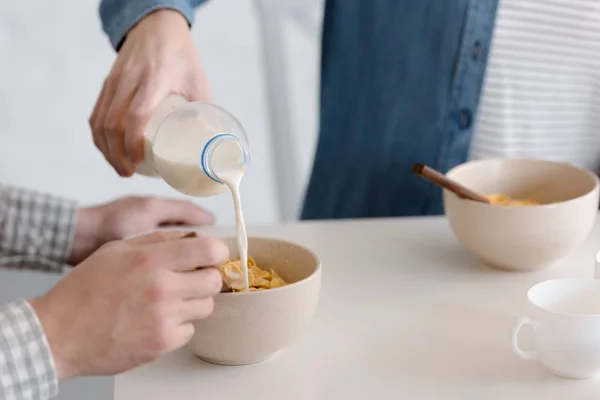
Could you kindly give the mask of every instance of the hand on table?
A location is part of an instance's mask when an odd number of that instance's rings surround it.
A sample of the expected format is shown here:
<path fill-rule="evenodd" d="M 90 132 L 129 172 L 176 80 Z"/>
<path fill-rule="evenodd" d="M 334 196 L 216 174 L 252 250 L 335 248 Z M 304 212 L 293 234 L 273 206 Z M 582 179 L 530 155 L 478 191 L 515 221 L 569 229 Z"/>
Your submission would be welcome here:
<path fill-rule="evenodd" d="M 191 321 L 208 317 L 213 309 L 213 297 L 222 289 L 222 278 L 219 270 L 213 267 L 226 261 L 229 255 L 227 246 L 217 239 L 202 237 L 180 239 L 184 232 L 160 232 L 106 244 L 74 269 L 46 294 L 30 301 L 41 322 L 48 340 L 60 380 L 76 376 L 117 374 L 138 366 L 186 344 L 192 336 L 194 328 Z M 185 272 L 196 266 L 205 267 L 195 271 Z"/>
<path fill-rule="evenodd" d="M 200 58 L 190 33 L 187 20 L 175 10 L 163 9 L 148 15 L 129 31 L 111 71 L 104 84 L 89 121 L 93 134 L 94 143 L 117 172 L 123 177 L 132 176 L 136 165 L 143 160 L 143 140 L 144 130 L 152 113 L 158 104 L 171 93 L 180 95 L 191 101 L 211 101 L 211 95 L 207 79 L 201 64 Z"/>
<path fill-rule="evenodd" d="M 188 201 L 142 197 L 127 197 L 109 203 L 98 206 L 83 208 L 79 210 L 73 247 L 69 261 L 69 265 L 75 265 L 81 262 L 101 246 L 108 242 L 151 231 L 166 225 L 183 225 L 194 226 L 209 225 L 214 223 L 214 218 L 212 214 Z"/>

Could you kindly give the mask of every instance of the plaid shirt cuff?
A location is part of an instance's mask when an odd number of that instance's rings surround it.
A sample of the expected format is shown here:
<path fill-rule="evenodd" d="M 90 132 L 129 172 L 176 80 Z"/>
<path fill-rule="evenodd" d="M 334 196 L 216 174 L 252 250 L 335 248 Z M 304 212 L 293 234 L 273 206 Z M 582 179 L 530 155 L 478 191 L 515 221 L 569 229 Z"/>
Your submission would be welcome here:
<path fill-rule="evenodd" d="M 61 272 L 71 253 L 74 238 L 77 210 L 75 202 L 46 194 L 14 187 L 0 185 L 0 267 L 23 268 L 29 268 L 52 272 Z"/>
<path fill-rule="evenodd" d="M 49 345 L 40 322 L 34 310 L 27 301 L 21 300 L 0 307 L 0 399 L 7 400 L 14 400 L 33 399 L 44 400 L 56 396 L 59 388 L 55 366 Z"/>

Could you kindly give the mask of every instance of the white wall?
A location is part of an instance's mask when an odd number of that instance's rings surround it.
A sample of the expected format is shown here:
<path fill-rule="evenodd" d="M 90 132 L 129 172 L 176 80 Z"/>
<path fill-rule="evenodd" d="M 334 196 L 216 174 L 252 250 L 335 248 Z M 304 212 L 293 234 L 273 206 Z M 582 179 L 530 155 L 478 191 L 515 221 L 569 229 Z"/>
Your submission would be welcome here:
<path fill-rule="evenodd" d="M 25 1 L 3 1 L 0 10 L 0 182 L 8 182 L 75 198 L 84 203 L 93 203 L 132 193 L 182 197 L 163 182 L 141 177 L 122 179 L 115 174 L 93 145 L 87 121 L 103 79 L 109 70 L 115 56 L 100 28 L 96 0 L 29 0 Z M 239 118 L 251 138 L 252 164 L 243 184 L 243 203 L 248 224 L 266 224 L 276 222 L 277 214 L 272 160 L 268 144 L 267 109 L 255 17 L 252 0 L 212 0 L 197 12 L 197 21 L 193 33 L 201 53 L 217 101 Z M 316 131 L 319 41 L 301 35 L 291 22 L 285 31 L 291 73 L 288 78 L 294 92 L 292 98 L 294 139 L 299 153 L 300 185 L 304 185 L 310 168 Z M 231 200 L 226 193 L 215 198 L 195 200 L 215 212 L 220 224 L 230 225 L 234 222 Z"/>

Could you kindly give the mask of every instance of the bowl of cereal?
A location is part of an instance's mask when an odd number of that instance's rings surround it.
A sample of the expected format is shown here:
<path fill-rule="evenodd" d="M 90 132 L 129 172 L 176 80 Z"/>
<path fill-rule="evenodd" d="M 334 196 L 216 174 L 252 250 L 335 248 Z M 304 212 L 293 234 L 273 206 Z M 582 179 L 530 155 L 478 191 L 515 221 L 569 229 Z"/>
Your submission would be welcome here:
<path fill-rule="evenodd" d="M 445 189 L 443 195 L 445 212 L 452 230 L 460 243 L 467 249 L 492 266 L 515 271 L 529 271 L 551 266 L 566 256 L 572 249 L 586 238 L 593 226 L 599 209 L 599 179 L 593 172 L 564 163 L 527 159 L 489 159 L 464 163 L 450 170 L 445 176 L 450 179 L 488 197 L 490 204 L 463 199 Z"/>
<path fill-rule="evenodd" d="M 249 291 L 245 290 L 245 279 L 238 252 L 237 242 L 235 238 L 224 239 L 229 246 L 231 261 L 220 266 L 224 279 L 224 291 L 214 298 L 214 311 L 208 318 L 194 322 L 195 332 L 187 347 L 201 359 L 211 363 L 223 365 L 243 365 L 257 363 L 271 358 L 285 348 L 292 344 L 312 319 L 318 303 L 321 283 L 321 263 L 317 256 L 309 250 L 297 244 L 273 238 L 249 237 L 248 242 L 249 255 L 248 264 L 248 275 Z"/>

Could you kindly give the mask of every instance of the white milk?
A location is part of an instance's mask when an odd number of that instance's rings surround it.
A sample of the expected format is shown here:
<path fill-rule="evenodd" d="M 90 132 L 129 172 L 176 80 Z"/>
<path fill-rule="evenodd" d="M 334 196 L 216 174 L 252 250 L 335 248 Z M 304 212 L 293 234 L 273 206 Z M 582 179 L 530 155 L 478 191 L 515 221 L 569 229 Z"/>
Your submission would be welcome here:
<path fill-rule="evenodd" d="M 229 188 L 232 194 L 235 210 L 238 244 L 244 272 L 244 280 L 246 291 L 249 287 L 247 261 L 248 255 L 247 237 L 241 205 L 239 187 L 248 164 L 250 154 L 244 129 L 235 117 L 220 107 L 211 103 L 189 102 L 182 96 L 170 95 L 159 104 L 145 129 L 144 144 L 144 160 L 135 171 L 139 174 L 156 177 L 160 176 L 172 187 L 182 193 L 196 197 L 214 196 L 223 192 Z"/>
<path fill-rule="evenodd" d="M 248 244 L 240 197 L 240 184 L 248 164 L 244 163 L 243 154 L 239 145 L 235 140 L 224 140 L 212 147 L 212 152 L 203 158 L 213 174 L 221 183 L 217 182 L 209 177 L 202 165 L 203 154 L 206 150 L 206 143 L 212 138 L 212 133 L 204 134 L 198 131 L 197 125 L 178 126 L 178 135 L 160 135 L 156 138 L 152 148 L 154 165 L 158 173 L 170 186 L 183 193 L 193 196 L 212 196 L 220 193 L 228 187 L 232 194 L 235 212 L 238 245 L 244 273 L 244 279 L 245 291 L 249 289 L 247 261 L 248 257 Z"/>
<path fill-rule="evenodd" d="M 238 248 L 244 274 L 244 281 L 245 291 L 249 291 L 249 286 L 248 267 L 247 263 L 248 257 L 248 242 L 246 229 L 241 204 L 241 200 L 239 187 L 245 171 L 245 168 L 243 164 L 227 164 L 229 165 L 214 166 L 215 171 L 219 177 L 229 188 L 232 194 L 235 212 L 237 236 Z"/>
<path fill-rule="evenodd" d="M 152 145 L 159 128 L 161 124 L 175 108 L 186 104 L 189 102 L 183 97 L 178 95 L 172 94 L 159 103 L 148 122 L 144 134 L 144 160 L 136 167 L 136 173 L 142 175 L 152 177 L 158 177 L 158 175 L 154 165 Z"/>

